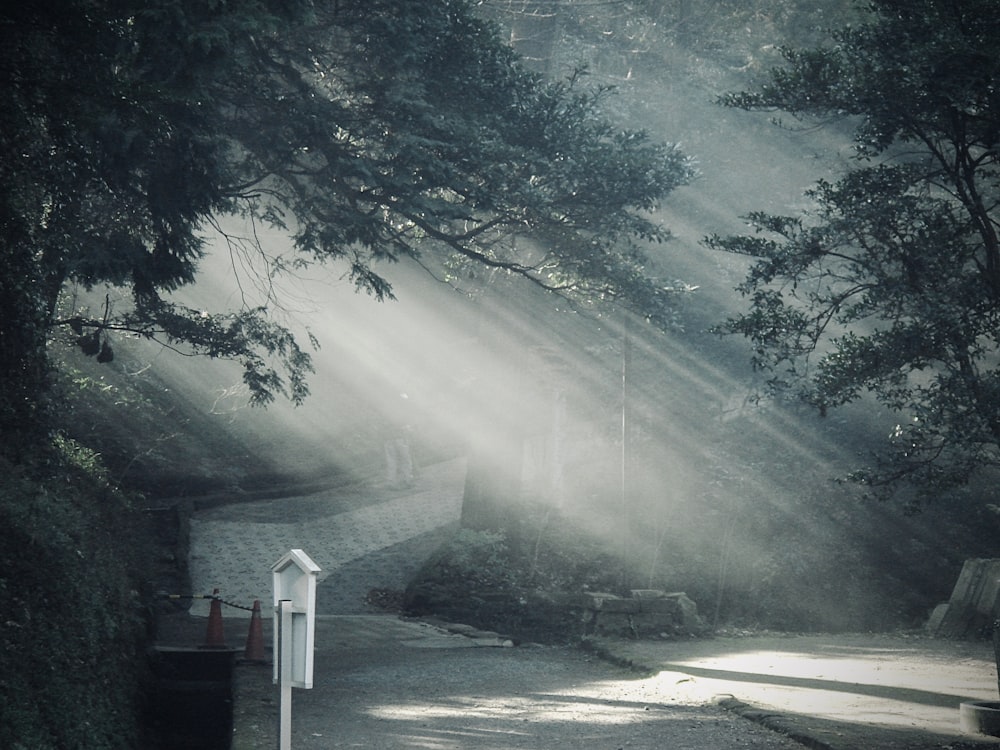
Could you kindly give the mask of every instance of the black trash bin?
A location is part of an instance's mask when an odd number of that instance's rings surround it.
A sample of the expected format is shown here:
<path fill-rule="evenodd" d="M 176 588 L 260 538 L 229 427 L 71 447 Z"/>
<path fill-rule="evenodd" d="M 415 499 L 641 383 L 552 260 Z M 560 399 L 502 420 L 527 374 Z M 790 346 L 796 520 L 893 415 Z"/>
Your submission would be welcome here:
<path fill-rule="evenodd" d="M 238 651 L 231 649 L 199 649 L 156 646 L 150 656 L 154 681 L 149 703 L 150 728 L 158 739 L 157 750 L 229 750 L 232 743 L 233 721 L 233 674 Z"/>

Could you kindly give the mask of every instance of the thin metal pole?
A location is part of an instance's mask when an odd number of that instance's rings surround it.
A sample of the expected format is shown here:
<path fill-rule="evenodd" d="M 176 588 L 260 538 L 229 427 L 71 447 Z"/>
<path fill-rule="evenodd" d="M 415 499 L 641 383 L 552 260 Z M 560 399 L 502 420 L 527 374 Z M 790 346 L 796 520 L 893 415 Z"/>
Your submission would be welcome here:
<path fill-rule="evenodd" d="M 630 441 L 631 426 L 629 409 L 630 391 L 631 340 L 630 336 L 628 315 L 626 312 L 623 322 L 623 335 L 621 365 L 621 473 L 620 480 L 621 502 L 622 587 L 628 587 L 627 559 L 630 546 L 629 489 L 629 468 L 631 448 Z"/>

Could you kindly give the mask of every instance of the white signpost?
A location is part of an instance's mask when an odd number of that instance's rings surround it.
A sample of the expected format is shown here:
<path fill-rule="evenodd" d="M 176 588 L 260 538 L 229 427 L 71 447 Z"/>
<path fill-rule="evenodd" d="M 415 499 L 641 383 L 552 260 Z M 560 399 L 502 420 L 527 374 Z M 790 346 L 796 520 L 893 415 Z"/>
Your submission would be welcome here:
<path fill-rule="evenodd" d="M 274 681 L 280 687 L 279 750 L 291 750 L 291 691 L 293 687 L 312 689 L 315 630 L 315 604 L 317 577 L 320 569 L 302 549 L 292 549 L 272 566 L 274 602 Z"/>

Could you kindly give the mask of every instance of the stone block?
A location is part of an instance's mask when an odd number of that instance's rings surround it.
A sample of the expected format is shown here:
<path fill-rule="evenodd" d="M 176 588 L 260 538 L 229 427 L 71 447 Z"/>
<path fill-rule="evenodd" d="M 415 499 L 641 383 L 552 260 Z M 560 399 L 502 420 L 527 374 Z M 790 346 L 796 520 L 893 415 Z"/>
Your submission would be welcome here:
<path fill-rule="evenodd" d="M 657 589 L 633 589 L 630 593 L 632 598 L 641 600 L 652 599 L 661 599 L 666 597 L 667 595 L 663 590 Z"/>
<path fill-rule="evenodd" d="M 934 609 L 926 625 L 926 631 L 931 635 L 936 635 L 938 632 L 947 615 L 950 606 L 948 602 L 944 602 L 938 604 Z"/>
<path fill-rule="evenodd" d="M 600 611 L 605 612 L 630 614 L 640 612 L 640 607 L 639 602 L 631 599 L 618 598 L 613 600 L 604 600 Z"/>
<path fill-rule="evenodd" d="M 601 611 L 595 619 L 593 626 L 593 634 L 600 636 L 622 638 L 630 638 L 635 637 L 635 633 L 632 621 L 632 615 L 627 613 L 611 612 L 607 612 Z"/>
<path fill-rule="evenodd" d="M 592 609 L 600 609 L 602 602 L 608 600 L 621 599 L 617 595 L 606 592 L 588 592 L 590 591 L 579 594 L 582 605 Z"/>
<path fill-rule="evenodd" d="M 673 617 L 668 614 L 650 612 L 632 615 L 631 622 L 632 636 L 642 638 L 659 636 L 662 632 L 673 633 L 676 629 L 676 623 Z"/>
<path fill-rule="evenodd" d="M 632 599 L 626 599 L 612 594 L 600 593 L 588 593 L 584 596 L 589 600 L 584 606 L 589 609 L 601 612 L 622 612 L 627 613 L 639 611 L 639 606 L 637 601 Z"/>
<path fill-rule="evenodd" d="M 684 631 L 692 634 L 701 632 L 706 629 L 706 625 L 698 613 L 697 604 L 684 593 L 679 593 L 675 595 L 672 595 L 680 611 L 680 620 L 679 625 Z"/>
<path fill-rule="evenodd" d="M 682 613 L 682 609 L 680 604 L 675 598 L 657 598 L 643 599 L 639 600 L 640 611 L 644 613 L 658 613 L 666 615 L 675 615 L 679 617 Z"/>

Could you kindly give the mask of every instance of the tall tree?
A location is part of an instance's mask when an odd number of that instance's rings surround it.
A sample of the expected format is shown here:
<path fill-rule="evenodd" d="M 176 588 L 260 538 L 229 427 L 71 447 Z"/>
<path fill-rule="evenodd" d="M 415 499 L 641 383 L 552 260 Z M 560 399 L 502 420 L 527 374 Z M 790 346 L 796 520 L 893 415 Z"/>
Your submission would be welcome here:
<path fill-rule="evenodd" d="M 755 365 L 768 371 L 775 391 L 791 390 L 822 411 L 857 400 L 868 392 L 899 416 L 888 445 L 872 465 L 854 472 L 853 479 L 887 492 L 911 482 L 927 495 L 966 482 L 977 470 L 1000 464 L 1000 247 L 998 240 L 1000 175 L 1000 16 L 989 0 L 875 0 L 867 23 L 838 32 L 833 47 L 784 51 L 788 66 L 774 71 L 759 90 L 728 95 L 725 104 L 752 110 L 778 110 L 809 118 L 852 119 L 858 164 L 838 181 L 820 181 L 809 194 L 815 207 L 798 218 L 752 213 L 753 235 L 709 238 L 710 246 L 751 256 L 755 261 L 740 291 L 751 300 L 750 311 L 734 317 L 720 328 L 747 336 L 753 344 Z"/>
<path fill-rule="evenodd" d="M 296 262 L 340 261 L 357 287 L 383 300 L 393 295 L 377 264 L 409 257 L 430 265 L 449 255 L 523 277 L 544 288 L 564 295 L 622 297 L 653 319 L 664 313 L 670 291 L 645 275 L 641 242 L 663 240 L 667 233 L 645 214 L 690 174 L 686 159 L 672 146 L 651 142 L 645 134 L 617 129 L 601 113 L 606 90 L 584 88 L 579 79 L 550 83 L 523 69 L 492 26 L 475 18 L 465 0 L 435 2 L 366 0 L 238 3 L 41 1 L 3 10 L 0 40 L 7 104 L 0 118 L 0 144 L 3 148 L 2 251 L 7 269 L 0 294 L 12 314 L 3 321 L 0 412 L 3 433 L 22 431 L 30 411 L 44 400 L 44 333 L 61 324 L 72 328 L 83 351 L 103 359 L 114 356 L 106 332 L 123 329 L 243 363 L 246 382 L 258 403 L 284 393 L 297 402 L 308 393 L 309 355 L 261 309 L 195 311 L 170 300 L 170 293 L 195 280 L 204 250 L 204 231 L 228 214 L 286 230 L 298 252 Z M 89 313 L 62 309 L 60 294 L 70 283 L 93 289 L 108 283 L 130 289 L 132 305 Z"/>

